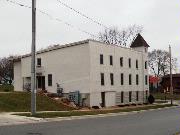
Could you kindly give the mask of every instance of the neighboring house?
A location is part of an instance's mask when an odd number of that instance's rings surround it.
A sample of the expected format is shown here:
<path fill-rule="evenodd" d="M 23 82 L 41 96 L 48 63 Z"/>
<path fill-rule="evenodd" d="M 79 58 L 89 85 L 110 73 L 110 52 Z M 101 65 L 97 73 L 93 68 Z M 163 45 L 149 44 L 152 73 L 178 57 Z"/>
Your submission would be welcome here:
<path fill-rule="evenodd" d="M 165 92 L 165 91 L 169 93 L 170 91 L 170 75 L 164 75 L 166 76 L 162 77 L 160 84 L 161 84 L 161 92 Z M 180 93 L 180 74 L 173 74 L 172 76 L 172 80 L 173 92 L 176 93 Z"/>
<path fill-rule="evenodd" d="M 148 60 L 148 48 L 149 46 L 140 34 L 136 38 L 132 43 L 131 48 L 122 47 L 114 45 L 108 45 L 98 41 L 92 40 L 86 40 L 69 44 L 54 47 L 37 52 L 37 72 L 37 89 L 47 90 L 48 92 L 57 93 L 57 82 L 63 88 L 63 92 L 66 97 L 70 92 L 79 91 L 81 96 L 80 103 L 85 106 L 99 106 L 106 107 L 118 105 L 140 103 L 146 103 L 149 91 L 148 66 L 147 62 Z M 15 59 L 14 66 L 14 81 L 15 91 L 22 91 L 26 90 L 30 86 L 31 74 L 31 55 L 25 55 L 19 59 Z"/>

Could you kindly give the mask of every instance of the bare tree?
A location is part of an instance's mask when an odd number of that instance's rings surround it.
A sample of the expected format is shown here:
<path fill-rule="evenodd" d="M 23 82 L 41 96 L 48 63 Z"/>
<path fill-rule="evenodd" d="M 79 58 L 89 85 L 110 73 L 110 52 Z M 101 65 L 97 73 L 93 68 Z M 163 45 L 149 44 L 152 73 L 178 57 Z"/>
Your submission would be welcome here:
<path fill-rule="evenodd" d="M 163 76 L 169 74 L 170 70 L 170 57 L 169 52 L 168 52 L 164 50 L 158 50 L 160 49 L 156 50 L 157 49 L 153 50 L 154 51 L 148 53 L 149 61 L 150 72 L 156 76 L 157 77 Z M 177 66 L 177 58 L 172 58 L 172 66 L 174 71 L 176 70 Z"/>
<path fill-rule="evenodd" d="M 143 29 L 143 27 L 141 26 L 133 25 L 121 30 L 117 29 L 119 28 L 113 27 L 109 29 L 107 29 L 103 32 L 100 32 L 99 35 L 99 40 L 105 43 L 109 44 L 113 44 L 122 46 L 126 46 L 132 42 L 137 35 L 138 33 L 142 33 Z"/>
<path fill-rule="evenodd" d="M 13 79 L 13 63 L 10 59 L 10 57 L 6 58 L 8 57 L 3 57 L 5 58 L 0 58 L 0 75 L 1 81 L 0 79 L 1 83 L 7 84 L 11 84 Z"/>

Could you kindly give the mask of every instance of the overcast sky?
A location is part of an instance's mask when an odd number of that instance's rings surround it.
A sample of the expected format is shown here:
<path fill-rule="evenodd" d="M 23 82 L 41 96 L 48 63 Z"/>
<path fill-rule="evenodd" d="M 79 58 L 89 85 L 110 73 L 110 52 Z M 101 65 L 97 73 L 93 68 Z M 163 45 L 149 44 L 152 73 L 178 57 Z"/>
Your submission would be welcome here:
<path fill-rule="evenodd" d="M 180 34 L 180 1 L 178 0 L 111 0 L 61 0 L 64 2 L 74 8 L 82 12 L 88 16 L 103 23 L 105 25 L 109 27 L 114 25 L 120 29 L 128 26 L 133 24 L 142 25 L 144 28 L 142 35 L 151 47 L 150 46 L 150 50 L 155 49 L 163 49 L 168 50 L 168 45 L 171 44 L 173 53 L 174 56 L 180 58 L 180 38 L 178 38 Z M 57 44 L 61 44 L 68 43 L 85 39 L 90 38 L 90 36 L 77 30 L 79 28 L 80 28 L 89 32 L 96 35 L 105 28 L 91 22 L 59 4 L 56 0 L 37 0 L 37 8 L 43 10 L 56 17 L 77 27 L 77 28 L 74 28 L 69 27 L 63 23 L 52 20 L 48 17 L 40 13 L 37 13 L 37 49 L 45 48 L 49 45 Z M 24 54 L 31 51 L 31 10 L 27 8 L 17 6 L 7 2 L 6 0 L 0 0 L 0 57 L 11 55 L 20 54 Z M 31 6 L 31 0 L 13 0 L 21 3 Z"/>

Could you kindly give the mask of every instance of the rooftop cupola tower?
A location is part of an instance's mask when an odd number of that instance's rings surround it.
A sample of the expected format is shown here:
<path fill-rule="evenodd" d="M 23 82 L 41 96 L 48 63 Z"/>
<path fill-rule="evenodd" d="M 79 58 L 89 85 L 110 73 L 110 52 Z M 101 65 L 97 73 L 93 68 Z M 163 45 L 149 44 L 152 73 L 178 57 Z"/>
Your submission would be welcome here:
<path fill-rule="evenodd" d="M 132 43 L 130 47 L 137 51 L 140 51 L 146 53 L 148 52 L 148 47 L 150 47 L 144 39 L 140 34 L 138 34 L 134 41 Z"/>

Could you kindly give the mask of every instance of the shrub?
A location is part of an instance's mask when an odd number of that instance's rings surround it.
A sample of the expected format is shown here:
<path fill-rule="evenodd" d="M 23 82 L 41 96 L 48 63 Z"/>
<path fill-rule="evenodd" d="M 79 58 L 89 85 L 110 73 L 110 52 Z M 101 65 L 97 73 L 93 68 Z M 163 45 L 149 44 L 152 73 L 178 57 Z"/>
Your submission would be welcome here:
<path fill-rule="evenodd" d="M 93 109 L 100 109 L 99 106 L 92 106 Z"/>
<path fill-rule="evenodd" d="M 152 104 L 154 103 L 155 99 L 152 95 L 149 95 L 148 100 L 149 103 Z"/>
<path fill-rule="evenodd" d="M 10 92 L 14 91 L 14 87 L 15 86 L 11 85 L 6 84 L 8 85 L 2 84 L 4 85 L 0 85 L 0 92 Z"/>

